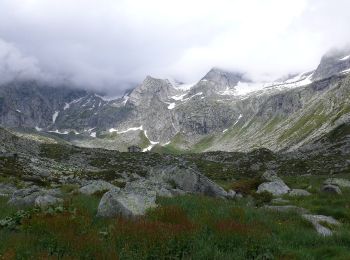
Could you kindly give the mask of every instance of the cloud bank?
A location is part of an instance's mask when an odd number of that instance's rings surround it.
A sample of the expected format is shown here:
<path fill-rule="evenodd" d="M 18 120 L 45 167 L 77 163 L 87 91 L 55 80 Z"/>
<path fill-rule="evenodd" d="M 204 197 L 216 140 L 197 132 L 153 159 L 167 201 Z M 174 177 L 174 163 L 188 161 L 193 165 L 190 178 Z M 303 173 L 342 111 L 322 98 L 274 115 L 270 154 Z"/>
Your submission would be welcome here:
<path fill-rule="evenodd" d="M 254 77 L 278 77 L 284 74 L 310 70 L 317 66 L 322 54 L 334 46 L 341 46 L 350 41 L 350 30 L 345 29 L 350 22 L 350 2 L 346 0 L 329 1 L 325 0 L 215 0 L 179 0 L 175 1 L 153 0 L 74 0 L 0 0 L 0 82 L 21 78 L 66 79 L 79 86 L 117 93 L 143 80 L 146 75 L 152 75 L 156 77 L 173 77 L 186 82 L 194 82 L 203 76 L 213 66 L 247 72 Z"/>

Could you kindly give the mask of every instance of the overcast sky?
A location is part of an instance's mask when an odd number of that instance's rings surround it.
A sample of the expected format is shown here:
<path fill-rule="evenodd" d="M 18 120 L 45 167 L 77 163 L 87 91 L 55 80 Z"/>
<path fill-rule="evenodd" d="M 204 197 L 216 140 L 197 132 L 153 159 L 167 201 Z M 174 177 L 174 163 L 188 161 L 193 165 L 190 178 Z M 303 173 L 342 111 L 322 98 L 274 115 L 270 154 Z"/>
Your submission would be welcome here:
<path fill-rule="evenodd" d="M 350 39 L 350 0 L 344 0 L 177 0 L 0 0 L 0 81 L 5 82 L 17 78 L 45 77 L 53 81 L 63 78 L 85 87 L 106 90 L 117 93 L 135 83 L 141 82 L 147 74 L 160 78 L 171 77 L 190 83 L 198 80 L 213 66 L 246 72 L 258 79 L 265 75 L 277 77 L 290 72 L 300 72 L 313 69 L 318 63 L 323 53 L 332 47 L 345 45 Z"/>

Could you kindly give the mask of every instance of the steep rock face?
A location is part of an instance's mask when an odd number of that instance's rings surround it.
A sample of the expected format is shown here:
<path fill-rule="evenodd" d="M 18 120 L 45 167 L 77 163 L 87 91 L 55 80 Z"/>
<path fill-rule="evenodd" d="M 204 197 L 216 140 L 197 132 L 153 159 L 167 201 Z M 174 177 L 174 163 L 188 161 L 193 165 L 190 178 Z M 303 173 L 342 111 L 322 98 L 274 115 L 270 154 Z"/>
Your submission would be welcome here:
<path fill-rule="evenodd" d="M 41 83 L 27 81 L 29 82 L 14 82 L 6 85 L 0 86 L 0 124 L 11 127 L 30 127 L 32 128 L 37 127 L 42 128 L 47 127 L 53 124 L 56 118 L 55 114 L 65 103 L 70 102 L 74 99 L 85 95 L 87 91 L 81 90 L 75 90 L 63 86 L 51 87 Z"/>
<path fill-rule="evenodd" d="M 217 95 L 218 92 L 223 91 L 234 91 L 237 84 L 241 81 L 246 81 L 243 74 L 238 72 L 230 72 L 217 68 L 212 68 L 195 86 L 191 89 L 190 94 L 202 93 L 206 96 Z"/>
<path fill-rule="evenodd" d="M 196 84 L 188 90 L 166 80 L 153 78 L 149 76 L 138 86 L 120 98 L 108 99 L 95 93 L 65 88 L 49 88 L 42 84 L 31 82 L 10 84 L 0 88 L 0 123 L 6 127 L 25 127 L 36 128 L 39 134 L 51 134 L 80 146 L 89 147 L 98 147 L 125 151 L 128 145 L 133 144 L 138 145 L 146 151 L 158 145 L 177 150 L 188 150 L 198 152 L 218 150 L 231 151 L 246 151 L 262 147 L 277 151 L 293 150 L 311 143 L 341 124 L 349 121 L 350 107 L 349 93 L 350 79 L 347 73 L 340 73 L 348 65 L 350 58 L 346 49 L 342 51 L 326 55 L 316 71 L 287 77 L 252 91 L 246 91 L 250 88 L 254 89 L 257 83 L 249 82 L 242 73 L 229 72 L 215 68 L 211 70 Z"/>
<path fill-rule="evenodd" d="M 338 74 L 346 71 L 350 69 L 350 47 L 342 49 L 330 51 L 330 52 L 323 56 L 320 63 L 313 76 L 313 80 L 318 80 L 330 77 L 330 76 Z"/>

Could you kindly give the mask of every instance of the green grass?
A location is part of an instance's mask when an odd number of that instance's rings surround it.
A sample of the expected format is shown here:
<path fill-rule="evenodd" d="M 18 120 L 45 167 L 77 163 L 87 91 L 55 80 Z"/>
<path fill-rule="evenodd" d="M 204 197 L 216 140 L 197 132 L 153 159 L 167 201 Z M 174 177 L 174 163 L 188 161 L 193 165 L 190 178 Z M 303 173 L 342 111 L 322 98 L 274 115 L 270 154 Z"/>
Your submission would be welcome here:
<path fill-rule="evenodd" d="M 350 259 L 350 230 L 347 221 L 332 237 L 324 238 L 318 235 L 310 224 L 297 215 L 290 213 L 278 213 L 255 208 L 250 198 L 233 201 L 210 198 L 202 196 L 181 196 L 173 198 L 158 198 L 159 207 L 148 211 L 146 216 L 131 220 L 118 218 L 110 219 L 103 219 L 95 217 L 99 199 L 95 196 L 76 195 L 67 197 L 64 211 L 55 213 L 41 212 L 32 213 L 30 218 L 23 219 L 18 230 L 0 229 L 0 258 L 7 259 L 123 259 Z M 12 214 L 14 210 L 6 205 L 6 200 L 0 198 L 0 205 L 3 210 L 0 214 L 1 218 Z M 317 197 L 320 201 L 328 198 L 322 197 Z M 325 203 L 324 208 L 333 206 Z M 340 199 L 334 202 L 340 203 Z"/>

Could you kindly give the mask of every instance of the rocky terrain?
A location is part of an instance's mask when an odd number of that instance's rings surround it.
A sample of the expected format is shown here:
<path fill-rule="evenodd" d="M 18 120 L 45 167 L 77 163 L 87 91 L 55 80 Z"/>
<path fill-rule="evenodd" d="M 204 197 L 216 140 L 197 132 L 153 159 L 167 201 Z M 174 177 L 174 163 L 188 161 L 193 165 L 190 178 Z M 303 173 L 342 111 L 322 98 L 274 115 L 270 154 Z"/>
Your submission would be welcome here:
<path fill-rule="evenodd" d="M 252 82 L 245 73 L 231 72 L 216 68 L 209 71 L 198 83 L 190 85 L 180 84 L 171 80 L 148 77 L 140 85 L 129 91 L 122 98 L 107 98 L 101 94 L 82 90 L 72 89 L 66 86 L 49 86 L 39 82 L 14 82 L 0 87 L 0 122 L 2 126 L 22 131 L 32 131 L 32 134 L 55 137 L 82 147 L 101 148 L 123 151 L 131 144 L 139 145 L 144 151 L 155 149 L 175 152 L 236 151 L 248 151 L 262 147 L 274 151 L 293 151 L 302 146 L 312 143 L 326 133 L 349 121 L 350 50 L 344 49 L 327 53 L 322 59 L 318 67 L 313 71 L 283 78 L 274 82 Z"/>

